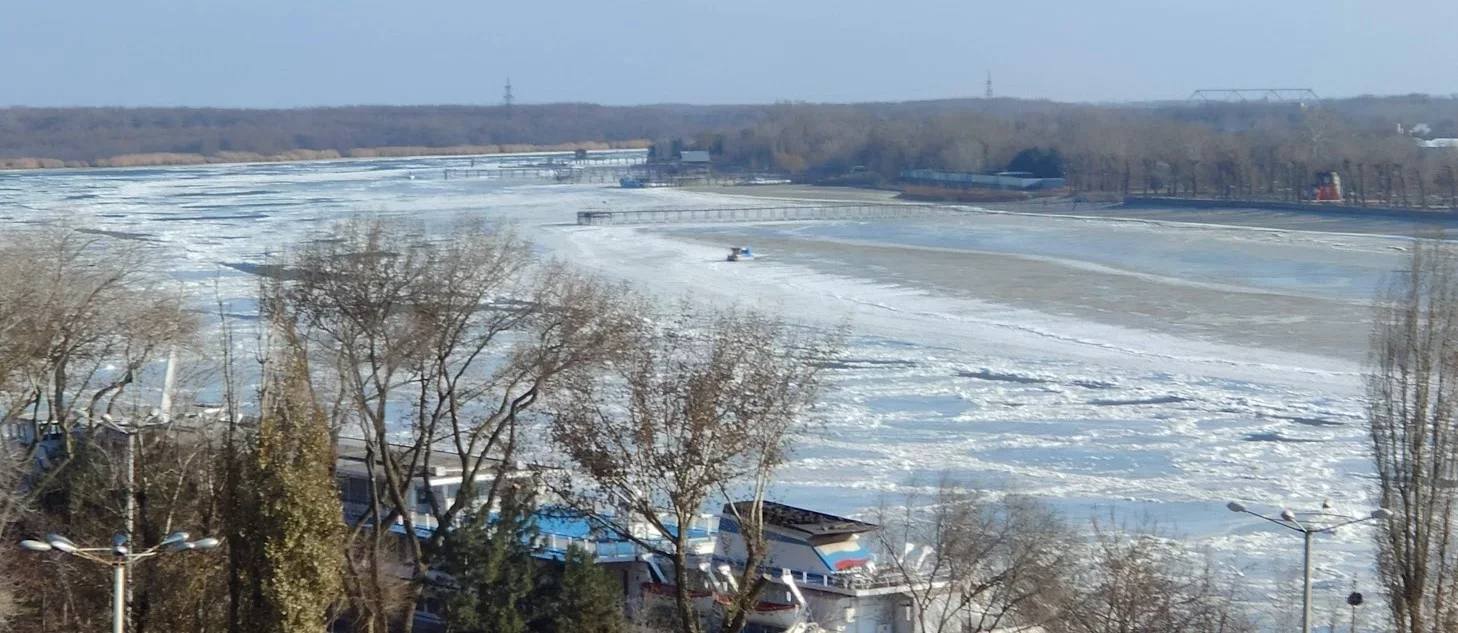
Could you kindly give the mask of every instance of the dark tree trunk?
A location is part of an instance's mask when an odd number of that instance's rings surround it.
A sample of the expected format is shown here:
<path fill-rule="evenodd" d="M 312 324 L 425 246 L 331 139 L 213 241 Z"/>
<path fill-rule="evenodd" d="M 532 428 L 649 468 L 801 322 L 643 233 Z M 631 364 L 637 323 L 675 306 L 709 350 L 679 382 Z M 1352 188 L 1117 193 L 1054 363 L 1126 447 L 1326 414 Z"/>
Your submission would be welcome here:
<path fill-rule="evenodd" d="M 1366 183 L 1365 172 L 1363 163 L 1358 163 L 1357 166 L 1358 179 L 1357 186 L 1357 192 L 1359 196 L 1361 205 L 1365 207 L 1367 203 L 1366 192 Z"/>
<path fill-rule="evenodd" d="M 1408 196 L 1407 185 L 1403 165 L 1397 164 L 1393 166 L 1397 177 L 1398 188 L 1401 196 L 1402 206 L 1407 207 L 1411 206 Z"/>
<path fill-rule="evenodd" d="M 1454 179 L 1454 166 L 1450 165 L 1443 165 L 1443 171 L 1448 172 L 1448 205 L 1449 209 L 1458 209 L 1458 179 Z"/>

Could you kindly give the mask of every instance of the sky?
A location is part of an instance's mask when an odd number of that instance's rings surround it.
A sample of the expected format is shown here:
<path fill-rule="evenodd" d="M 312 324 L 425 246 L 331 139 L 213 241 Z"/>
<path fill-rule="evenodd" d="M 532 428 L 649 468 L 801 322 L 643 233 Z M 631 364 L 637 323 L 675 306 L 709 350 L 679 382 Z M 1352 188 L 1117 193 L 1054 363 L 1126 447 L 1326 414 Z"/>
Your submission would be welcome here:
<path fill-rule="evenodd" d="M 1448 34 L 1458 17 L 1455 0 L 898 0 L 292 0 L 0 0 L 0 105 L 290 107 L 368 104 L 498 104 L 509 76 L 518 103 L 587 102 L 610 104 L 888 101 L 981 96 L 988 71 L 998 96 L 1094 102 L 1182 99 L 1200 88 L 1311 88 L 1324 98 L 1365 94 L 1458 94 L 1458 38 Z"/>

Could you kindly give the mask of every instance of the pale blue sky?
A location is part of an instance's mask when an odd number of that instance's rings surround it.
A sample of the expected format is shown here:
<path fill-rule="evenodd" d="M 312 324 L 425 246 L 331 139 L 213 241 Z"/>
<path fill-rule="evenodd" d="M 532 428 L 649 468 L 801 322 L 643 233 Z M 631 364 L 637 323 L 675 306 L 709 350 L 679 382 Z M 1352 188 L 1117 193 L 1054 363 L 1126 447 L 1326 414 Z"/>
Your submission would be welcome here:
<path fill-rule="evenodd" d="M 1420 92 L 1458 94 L 1458 0 L 897 0 L 515 0 L 0 0 L 0 105 L 167 105 L 277 107 L 344 104 L 497 103 L 509 74 L 520 102 L 586 101 L 613 104 L 901 100 L 981 95 L 988 69 L 1000 95 L 1082 101 L 1182 99 L 1198 87 L 1311 87 L 1323 96 Z"/>

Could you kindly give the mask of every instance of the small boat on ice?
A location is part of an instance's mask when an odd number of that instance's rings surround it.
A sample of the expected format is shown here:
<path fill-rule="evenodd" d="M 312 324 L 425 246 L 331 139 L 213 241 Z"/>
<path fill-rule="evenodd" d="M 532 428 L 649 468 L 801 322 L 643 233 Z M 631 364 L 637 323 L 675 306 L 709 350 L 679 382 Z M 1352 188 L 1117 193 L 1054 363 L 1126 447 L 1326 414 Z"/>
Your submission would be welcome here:
<path fill-rule="evenodd" d="M 753 259 L 753 253 L 749 247 L 739 247 L 731 247 L 729 255 L 726 257 L 726 261 L 733 262 L 749 259 Z"/>

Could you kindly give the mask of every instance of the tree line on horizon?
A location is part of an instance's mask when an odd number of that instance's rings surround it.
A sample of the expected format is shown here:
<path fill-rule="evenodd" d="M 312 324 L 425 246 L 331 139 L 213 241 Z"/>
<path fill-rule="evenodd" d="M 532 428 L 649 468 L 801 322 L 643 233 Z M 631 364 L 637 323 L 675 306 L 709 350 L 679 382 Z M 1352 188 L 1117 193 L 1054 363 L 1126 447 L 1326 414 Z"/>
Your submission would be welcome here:
<path fill-rule="evenodd" d="M 197 162 L 500 152 L 544 148 L 666 148 L 710 150 L 721 169 L 782 172 L 809 183 L 847 182 L 891 184 L 904 169 L 918 168 L 987 173 L 1007 169 L 1020 153 L 1036 151 L 1059 155 L 1058 169 L 1075 191 L 1259 200 L 1304 200 L 1319 171 L 1341 174 L 1349 202 L 1385 206 L 1458 208 L 1458 148 L 1423 149 L 1407 130 L 1420 129 L 1425 137 L 1458 137 L 1458 116 L 1454 98 L 1413 95 L 1402 97 L 1363 97 L 1319 102 L 1089 105 L 1010 99 L 968 99 L 896 103 L 709 106 L 669 105 L 612 107 L 587 104 L 520 105 L 511 107 L 433 106 L 242 110 L 171 108 L 0 108 L 0 165 L 13 167 L 118 166 Z"/>
<path fill-rule="evenodd" d="M 1458 208 L 1458 148 L 1423 148 L 1410 130 L 1416 126 L 1428 138 L 1458 136 L 1452 99 L 1414 98 L 1410 99 L 1362 99 L 1311 104 L 1203 104 L 1143 108 L 1077 105 L 1007 114 L 950 109 L 918 117 L 886 116 L 854 107 L 783 107 L 755 125 L 728 133 L 704 133 L 688 142 L 691 147 L 721 151 L 723 163 L 784 171 L 808 182 L 832 183 L 848 179 L 861 184 L 892 184 L 905 168 L 982 173 L 1025 169 L 1031 156 L 1056 157 L 1056 165 L 1040 165 L 1039 176 L 1063 176 L 1074 192 L 1119 196 L 1152 195 L 1241 200 L 1307 201 L 1320 172 L 1338 172 L 1347 203 L 1377 206 Z"/>

